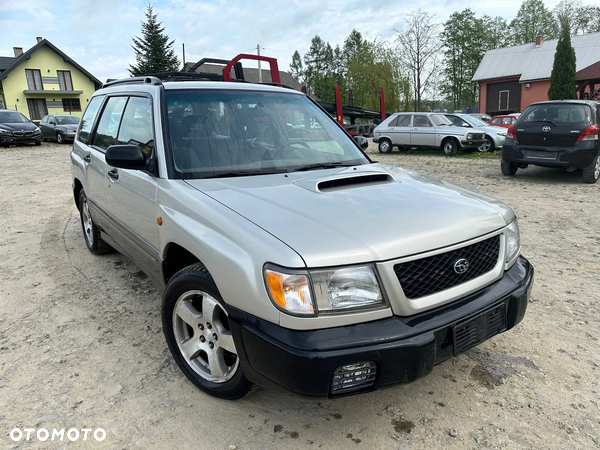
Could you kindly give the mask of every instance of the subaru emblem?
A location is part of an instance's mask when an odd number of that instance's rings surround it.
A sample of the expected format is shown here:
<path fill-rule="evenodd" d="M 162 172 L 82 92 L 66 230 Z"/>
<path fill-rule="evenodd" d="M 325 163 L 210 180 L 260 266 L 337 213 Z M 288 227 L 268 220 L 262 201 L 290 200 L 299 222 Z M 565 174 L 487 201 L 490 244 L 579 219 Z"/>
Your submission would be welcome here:
<path fill-rule="evenodd" d="M 544 132 L 548 132 L 552 129 L 548 126 L 544 126 L 543 128 L 542 126 L 542 131 Z"/>
<path fill-rule="evenodd" d="M 453 267 L 456 274 L 463 274 L 468 270 L 469 266 L 469 261 L 464 258 L 463 258 L 456 260 Z"/>

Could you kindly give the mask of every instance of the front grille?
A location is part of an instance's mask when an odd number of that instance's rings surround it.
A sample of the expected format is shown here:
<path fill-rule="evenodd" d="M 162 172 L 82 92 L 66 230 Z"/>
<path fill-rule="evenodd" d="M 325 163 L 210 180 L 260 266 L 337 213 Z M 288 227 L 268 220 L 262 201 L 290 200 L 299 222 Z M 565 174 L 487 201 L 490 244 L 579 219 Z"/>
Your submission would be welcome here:
<path fill-rule="evenodd" d="M 17 137 L 28 136 L 32 136 L 33 134 L 33 132 L 31 131 L 13 131 L 13 135 Z"/>
<path fill-rule="evenodd" d="M 482 138 L 484 138 L 484 134 L 478 133 L 473 133 L 472 135 L 474 140 L 484 139 Z"/>
<path fill-rule="evenodd" d="M 500 234 L 485 240 L 465 247 L 429 257 L 394 265 L 394 270 L 406 297 L 411 300 L 435 293 L 463 283 L 475 278 L 491 270 L 495 266 L 498 259 L 500 248 Z M 455 266 L 460 259 L 468 261 L 468 268 L 462 273 L 457 273 Z M 458 269 L 464 268 L 464 262 L 460 261 Z"/>

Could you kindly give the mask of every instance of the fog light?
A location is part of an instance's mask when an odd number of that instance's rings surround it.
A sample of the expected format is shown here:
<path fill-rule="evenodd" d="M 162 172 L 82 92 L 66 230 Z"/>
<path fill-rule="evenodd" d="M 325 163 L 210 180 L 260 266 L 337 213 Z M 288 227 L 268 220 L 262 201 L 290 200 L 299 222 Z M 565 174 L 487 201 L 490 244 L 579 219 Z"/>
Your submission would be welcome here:
<path fill-rule="evenodd" d="M 331 394 L 339 394 L 359 390 L 373 385 L 376 377 L 376 366 L 374 362 L 370 361 L 366 362 L 360 362 L 348 365 L 338 367 L 334 372 L 331 384 Z"/>

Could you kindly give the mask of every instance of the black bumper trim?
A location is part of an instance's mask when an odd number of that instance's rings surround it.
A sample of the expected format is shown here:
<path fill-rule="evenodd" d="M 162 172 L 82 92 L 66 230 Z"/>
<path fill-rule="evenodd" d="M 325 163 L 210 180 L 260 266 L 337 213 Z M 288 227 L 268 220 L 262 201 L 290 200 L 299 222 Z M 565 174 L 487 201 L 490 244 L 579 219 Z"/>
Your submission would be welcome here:
<path fill-rule="evenodd" d="M 231 327 L 243 370 L 250 380 L 269 389 L 290 391 L 297 394 L 312 396 L 330 396 L 330 386 L 332 374 L 337 367 L 362 361 L 374 361 L 377 367 L 377 377 L 371 390 L 400 383 L 411 382 L 431 372 L 434 365 L 453 357 L 453 326 L 478 315 L 495 306 L 504 305 L 506 313 L 506 330 L 510 329 L 521 321 L 525 313 L 533 281 L 533 266 L 521 256 L 515 265 L 504 274 L 503 278 L 484 289 L 462 300 L 415 316 L 405 317 L 393 317 L 372 322 L 340 327 L 306 331 L 290 330 L 250 315 L 234 307 L 228 308 Z"/>

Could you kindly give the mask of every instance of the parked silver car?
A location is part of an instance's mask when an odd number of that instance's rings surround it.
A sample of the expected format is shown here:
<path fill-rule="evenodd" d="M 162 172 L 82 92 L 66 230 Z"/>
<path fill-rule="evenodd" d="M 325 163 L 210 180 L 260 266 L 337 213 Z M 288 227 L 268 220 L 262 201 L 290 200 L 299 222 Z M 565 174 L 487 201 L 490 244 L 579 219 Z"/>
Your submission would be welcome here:
<path fill-rule="evenodd" d="M 493 126 L 469 114 L 451 113 L 445 113 L 446 117 L 450 119 L 455 126 L 478 130 L 485 132 L 485 142 L 478 148 L 480 152 L 485 152 L 492 151 L 496 149 L 501 149 L 505 141 L 507 132 L 505 128 Z"/>
<path fill-rule="evenodd" d="M 486 135 L 482 132 L 455 127 L 450 120 L 441 113 L 432 113 L 417 112 L 413 113 L 394 113 L 374 129 L 373 136 L 373 141 L 379 144 L 379 152 L 384 153 L 390 153 L 395 145 L 400 149 L 411 148 L 440 148 L 447 156 L 454 156 L 459 149 L 475 149 L 484 144 Z"/>
<path fill-rule="evenodd" d="M 525 314 L 533 280 L 533 267 L 520 253 L 519 230 L 514 210 L 497 200 L 402 168 L 373 163 L 357 144 L 366 138 L 353 139 L 305 94 L 281 87 L 244 83 L 165 80 L 149 76 L 111 82 L 93 94 L 81 121 L 71 154 L 73 191 L 87 248 L 97 255 L 113 248 L 132 258 L 162 291 L 163 332 L 174 360 L 192 383 L 211 395 L 231 399 L 240 398 L 250 391 L 252 383 L 305 395 L 334 397 L 412 381 L 431 372 L 435 365 L 519 324 Z"/>

